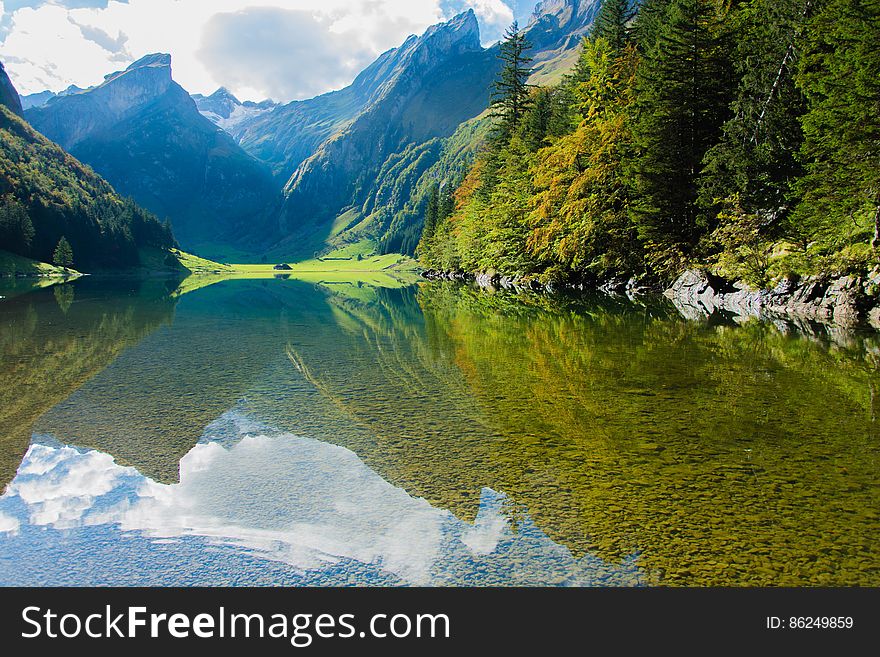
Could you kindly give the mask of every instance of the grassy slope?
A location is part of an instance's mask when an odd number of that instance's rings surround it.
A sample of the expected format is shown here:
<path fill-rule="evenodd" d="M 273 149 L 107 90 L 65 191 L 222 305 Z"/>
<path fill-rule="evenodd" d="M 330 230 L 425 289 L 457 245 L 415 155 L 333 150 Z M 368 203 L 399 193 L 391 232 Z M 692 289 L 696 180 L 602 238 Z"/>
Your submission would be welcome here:
<path fill-rule="evenodd" d="M 174 254 L 182 267 L 190 273 L 181 283 L 176 292 L 177 296 L 226 280 L 286 277 L 323 284 L 340 285 L 361 283 L 381 287 L 397 287 L 418 281 L 418 264 L 410 258 L 397 254 L 357 258 L 336 256 L 338 259 L 311 260 L 290 264 L 291 270 L 276 270 L 274 264 L 220 264 L 185 252 L 174 250 Z"/>
<path fill-rule="evenodd" d="M 69 270 L 46 263 L 40 262 L 4 251 L 0 249 L 0 277 L 11 276 L 43 277 L 68 278 L 72 276 L 79 276 L 80 274 L 74 270 Z"/>

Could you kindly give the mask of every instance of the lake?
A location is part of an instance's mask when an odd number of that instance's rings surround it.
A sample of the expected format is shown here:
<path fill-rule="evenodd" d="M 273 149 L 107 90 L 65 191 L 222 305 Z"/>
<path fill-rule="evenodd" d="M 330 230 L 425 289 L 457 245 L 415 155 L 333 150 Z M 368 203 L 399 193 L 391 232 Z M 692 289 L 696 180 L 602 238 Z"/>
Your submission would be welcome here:
<path fill-rule="evenodd" d="M 160 280 L 110 282 L 89 278 L 53 288 L 0 290 L 0 382 L 0 585 L 236 585 L 819 586 L 880 585 L 880 431 L 878 426 L 880 342 L 878 335 L 779 322 L 683 319 L 667 300 L 499 293 L 439 282 L 381 287 L 357 281 L 306 282 L 290 279 L 225 281 L 201 288 Z"/>

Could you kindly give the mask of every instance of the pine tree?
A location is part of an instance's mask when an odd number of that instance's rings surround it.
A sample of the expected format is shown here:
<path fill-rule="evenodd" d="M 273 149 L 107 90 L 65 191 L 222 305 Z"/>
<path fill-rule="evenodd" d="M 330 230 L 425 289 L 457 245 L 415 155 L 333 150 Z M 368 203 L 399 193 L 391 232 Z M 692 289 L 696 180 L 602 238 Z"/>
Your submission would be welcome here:
<path fill-rule="evenodd" d="M 734 115 L 725 125 L 723 139 L 707 153 L 700 197 L 701 206 L 717 212 L 720 206 L 729 205 L 735 195 L 742 211 L 762 216 L 762 232 L 768 235 L 778 231 L 792 203 L 793 184 L 803 171 L 797 156 L 804 138 L 799 120 L 806 108 L 803 94 L 795 85 L 794 77 L 803 46 L 805 25 L 810 14 L 823 0 L 753 0 L 740 11 L 736 34 L 736 74 L 739 84 L 732 108 Z"/>
<path fill-rule="evenodd" d="M 643 55 L 656 47 L 656 43 L 665 22 L 665 15 L 672 0 L 642 0 L 639 6 L 635 21 L 632 27 L 632 31 L 639 49 Z"/>
<path fill-rule="evenodd" d="M 880 2 L 876 0 L 832 0 L 809 22 L 806 51 L 801 59 L 796 81 L 807 98 L 808 110 L 803 118 L 804 141 L 802 153 L 807 163 L 807 172 L 799 184 L 804 199 L 796 211 L 793 227 L 806 239 L 818 239 L 842 247 L 849 240 L 869 240 L 875 251 L 880 248 Z"/>
<path fill-rule="evenodd" d="M 32 221 L 25 207 L 11 194 L 4 194 L 0 199 L 0 243 L 3 249 L 22 255 L 29 255 L 35 233 Z"/>
<path fill-rule="evenodd" d="M 482 213 L 483 226 L 477 230 L 485 230 L 485 236 L 480 235 L 481 255 L 476 269 L 483 270 L 492 269 L 509 274 L 524 275 L 532 273 L 536 270 L 536 258 L 525 248 L 529 230 L 528 216 L 533 192 L 531 182 L 531 167 L 534 155 L 526 146 L 518 135 L 514 135 L 509 144 L 499 154 L 498 182 L 491 195 L 489 204 Z"/>
<path fill-rule="evenodd" d="M 433 236 L 440 219 L 440 194 L 438 185 L 434 184 L 431 188 L 428 198 L 425 213 L 423 235 L 425 239 L 429 239 Z"/>
<path fill-rule="evenodd" d="M 53 263 L 57 266 L 65 268 L 72 268 L 74 263 L 73 251 L 69 243 L 63 235 L 59 241 L 53 255 Z"/>
<path fill-rule="evenodd" d="M 651 30 L 636 80 L 637 101 L 634 106 L 633 138 L 636 154 L 630 168 L 634 197 L 632 216 L 654 267 L 660 273 L 672 273 L 694 255 L 695 248 L 707 228 L 697 206 L 697 181 L 705 154 L 718 138 L 724 121 L 728 118 L 731 93 L 729 51 L 721 16 L 717 12 L 715 3 L 708 0 L 671 0 L 662 18 Z"/>
<path fill-rule="evenodd" d="M 615 56 L 622 52 L 631 40 L 631 30 L 629 25 L 635 15 L 635 11 L 631 6 L 630 0 L 604 0 L 598 14 L 595 19 L 591 33 L 591 39 L 602 38 L 606 40 Z"/>
<path fill-rule="evenodd" d="M 455 210 L 455 205 L 454 190 L 452 184 L 446 183 L 440 196 L 438 212 L 439 221 L 444 221 L 451 217 Z"/>
<path fill-rule="evenodd" d="M 532 60 L 525 53 L 532 47 L 515 21 L 506 32 L 500 46 L 499 59 L 504 63 L 493 86 L 492 103 L 493 114 L 498 120 L 493 141 L 500 147 L 509 142 L 531 104 L 529 78 L 532 72 L 529 66 Z"/>

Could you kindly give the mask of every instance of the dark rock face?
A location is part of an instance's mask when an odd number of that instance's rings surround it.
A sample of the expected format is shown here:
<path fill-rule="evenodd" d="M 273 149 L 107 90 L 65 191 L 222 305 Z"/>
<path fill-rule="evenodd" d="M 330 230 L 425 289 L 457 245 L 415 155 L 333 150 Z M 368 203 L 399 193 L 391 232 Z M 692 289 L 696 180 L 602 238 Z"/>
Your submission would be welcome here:
<path fill-rule="evenodd" d="M 201 115 L 189 94 L 173 81 L 170 56 L 159 54 L 145 57 L 124 70 L 107 76 L 104 83 L 88 91 L 55 98 L 44 107 L 29 110 L 25 115 L 35 128 L 103 175 L 121 194 L 129 196 L 162 218 L 170 217 L 177 237 L 185 248 L 202 248 L 203 244 L 229 243 L 244 244 L 249 240 L 270 240 L 274 231 L 271 219 L 280 202 L 280 191 L 266 168 L 243 151 L 230 136 Z"/>
<path fill-rule="evenodd" d="M 705 318 L 718 311 L 732 314 L 736 317 L 774 317 L 793 318 L 848 327 L 853 327 L 868 320 L 880 327 L 880 307 L 870 308 L 877 304 L 876 296 L 880 279 L 880 270 L 876 270 L 865 279 L 853 276 L 830 277 L 810 277 L 799 280 L 784 279 L 772 290 L 752 290 L 742 282 L 731 282 L 699 270 L 688 270 L 683 273 L 664 294 L 671 299 L 683 316 L 692 319 Z"/>
<path fill-rule="evenodd" d="M 8 76 L 2 63 L 0 63 L 0 103 L 19 116 L 23 116 L 23 111 L 21 101 L 18 93 Z"/>

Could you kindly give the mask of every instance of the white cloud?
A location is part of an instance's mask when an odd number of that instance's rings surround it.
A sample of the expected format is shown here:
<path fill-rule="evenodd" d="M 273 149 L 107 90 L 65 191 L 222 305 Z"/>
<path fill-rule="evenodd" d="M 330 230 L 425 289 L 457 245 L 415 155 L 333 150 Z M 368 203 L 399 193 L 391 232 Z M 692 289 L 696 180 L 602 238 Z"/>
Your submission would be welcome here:
<path fill-rule="evenodd" d="M 8 488 L 9 495 L 17 496 L 29 506 L 31 524 L 48 525 L 63 529 L 78 526 L 84 514 L 91 509 L 96 499 L 114 489 L 124 469 L 116 465 L 110 456 L 97 452 L 82 453 L 68 447 L 55 450 L 38 445 L 32 445 L 15 480 Z"/>
<path fill-rule="evenodd" d="M 3 0 L 0 27 L 0 55 L 20 93 L 27 94 L 49 89 L 58 91 L 72 84 L 83 87 L 100 83 L 105 75 L 150 52 L 172 53 L 175 79 L 191 92 L 210 93 L 224 85 L 244 99 L 260 99 L 273 96 L 282 101 L 323 92 L 347 84 L 374 56 L 401 43 L 408 35 L 421 33 L 429 26 L 471 6 L 492 39 L 514 18 L 513 10 L 502 0 L 141 0 Z"/>
<path fill-rule="evenodd" d="M 4 513 L 0 513 L 0 533 L 16 534 L 20 527 L 20 521 L 12 516 Z"/>
<path fill-rule="evenodd" d="M 481 23 L 484 27 L 484 31 L 491 31 L 494 37 L 496 32 L 500 34 L 505 29 L 514 21 L 514 13 L 510 6 L 501 0 L 471 0 L 467 4 L 473 7 L 474 11 Z"/>

